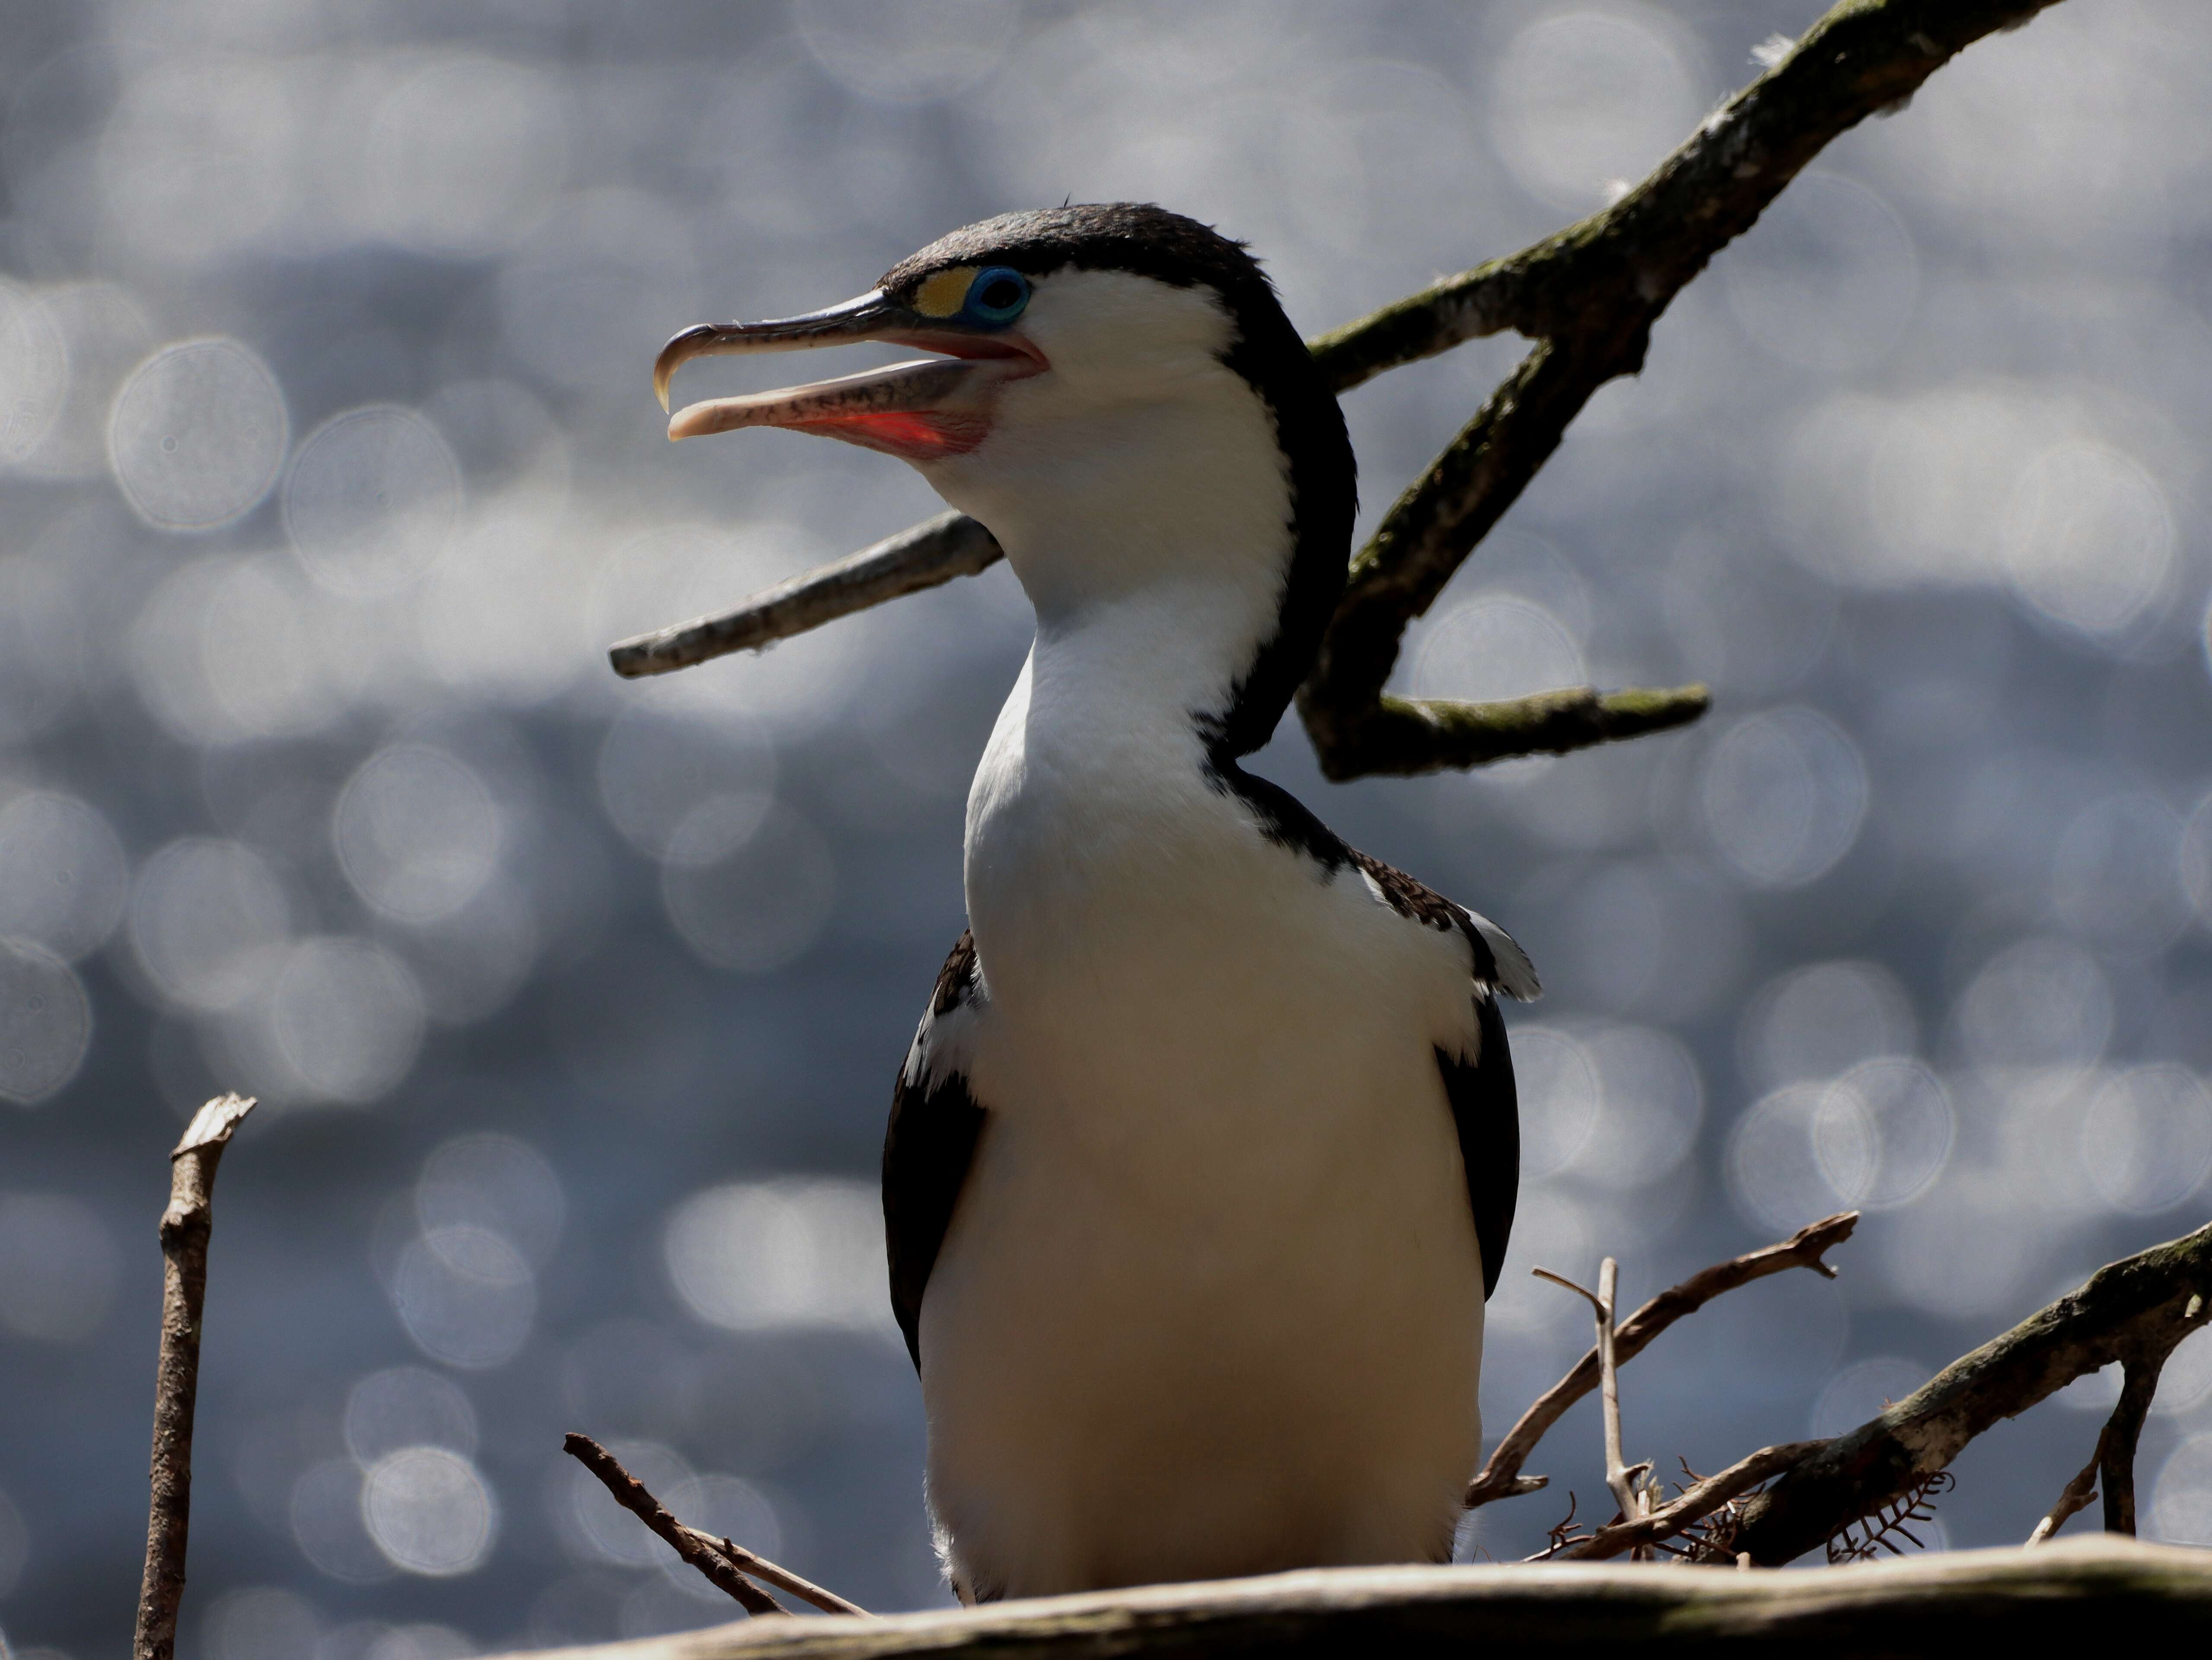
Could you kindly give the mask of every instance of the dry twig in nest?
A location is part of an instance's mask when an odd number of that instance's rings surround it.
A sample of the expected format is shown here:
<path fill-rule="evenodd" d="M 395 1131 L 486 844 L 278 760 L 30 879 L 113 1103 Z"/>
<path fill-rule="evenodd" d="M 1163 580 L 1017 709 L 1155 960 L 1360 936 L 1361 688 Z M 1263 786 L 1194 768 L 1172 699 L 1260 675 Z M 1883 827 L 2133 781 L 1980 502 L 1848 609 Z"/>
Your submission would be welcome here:
<path fill-rule="evenodd" d="M 590 1438 L 572 1432 L 564 1438 L 563 1450 L 576 1458 L 606 1487 L 612 1496 L 686 1561 L 752 1614 L 784 1614 L 789 1611 L 746 1578 L 749 1574 L 830 1613 L 864 1615 L 868 1611 L 732 1541 L 678 1522 L 607 1450 Z"/>
<path fill-rule="evenodd" d="M 1837 1272 L 1824 1261 L 1826 1252 L 1850 1237 L 1859 1213 L 1848 1212 L 1814 1221 L 1787 1240 L 1710 1267 L 1650 1299 L 1616 1329 L 1613 1340 L 1615 1366 L 1626 1365 L 1669 1326 L 1723 1293 L 1789 1268 L 1805 1268 L 1832 1280 Z M 1501 1441 L 1467 1491 L 1463 1502 L 1468 1508 L 1542 1489 L 1547 1478 L 1521 1476 L 1520 1469 L 1540 1440 L 1568 1409 L 1601 1383 L 1602 1364 L 1599 1350 L 1594 1346 L 1568 1373 L 1528 1408 Z"/>

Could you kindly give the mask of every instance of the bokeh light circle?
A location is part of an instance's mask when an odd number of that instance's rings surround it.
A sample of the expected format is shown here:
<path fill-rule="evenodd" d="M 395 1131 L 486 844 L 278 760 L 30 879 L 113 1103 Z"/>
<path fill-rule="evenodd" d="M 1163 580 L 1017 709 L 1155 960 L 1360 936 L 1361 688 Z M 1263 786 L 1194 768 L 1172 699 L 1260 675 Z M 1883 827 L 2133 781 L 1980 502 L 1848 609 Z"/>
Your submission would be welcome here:
<path fill-rule="evenodd" d="M 391 952 L 370 940 L 341 935 L 303 940 L 286 955 L 270 993 L 267 1018 L 276 1045 L 303 1087 L 314 1098 L 353 1104 L 368 1104 L 387 1092 L 410 1068 L 422 1043 L 424 1019 L 420 991 L 405 966 Z"/>
<path fill-rule="evenodd" d="M 139 874 L 130 911 L 130 936 L 140 968 L 167 1001 L 195 1010 L 216 1011 L 235 1006 L 269 982 L 282 959 L 278 948 L 289 939 L 291 912 L 283 889 L 262 857 L 238 842 L 188 836 L 169 843 L 148 860 Z"/>
<path fill-rule="evenodd" d="M 697 956 L 714 967 L 755 974 L 769 972 L 799 956 L 814 942 L 828 920 L 836 895 L 836 870 L 829 842 L 807 818 L 778 801 L 763 812 L 757 797 L 712 796 L 684 818 L 672 836 L 662 873 L 662 895 L 668 915 L 681 937 Z"/>
<path fill-rule="evenodd" d="M 1698 94 L 1689 65 L 1660 18 L 1641 9 L 1572 9 L 1544 16 L 1523 27 L 1498 57 L 1492 71 L 1489 105 L 1493 143 L 1518 184 L 1552 207 L 1578 213 L 1602 204 L 1611 189 L 1638 179 L 1688 134 L 1698 113 Z"/>
<path fill-rule="evenodd" d="M 365 1468 L 398 1450 L 422 1446 L 439 1447 L 468 1458 L 477 1451 L 478 1434 L 475 1412 L 466 1395 L 450 1378 L 416 1365 L 386 1368 L 362 1377 L 349 1391 L 343 1423 L 347 1450 Z"/>
<path fill-rule="evenodd" d="M 76 1074 L 88 1051 L 93 1025 L 91 1005 L 82 983 L 70 965 L 43 947 L 29 941 L 0 938 L 0 1101 L 23 1106 L 36 1105 L 62 1089 Z"/>
<path fill-rule="evenodd" d="M 392 1274 L 391 1293 L 404 1329 L 426 1353 L 449 1365 L 473 1370 L 498 1366 L 513 1358 L 530 1335 L 537 1310 L 536 1280 L 527 1262 L 509 1242 L 488 1228 L 460 1225 L 434 1228 L 403 1248 Z"/>
<path fill-rule="evenodd" d="M 27 791 L 0 807 L 0 936 L 34 941 L 65 961 L 76 962 L 106 942 L 121 921 L 129 891 L 129 866 L 120 842 L 104 814 L 76 797 L 51 791 Z"/>
<path fill-rule="evenodd" d="M 2000 538 L 2002 559 L 2015 592 L 2036 611 L 2085 634 L 2100 638 L 2117 637 L 2131 629 L 2162 596 L 2173 572 L 2176 532 L 2164 490 L 2138 461 L 2106 445 L 2070 440 L 2038 453 L 2022 471 L 2010 494 Z"/>
<path fill-rule="evenodd" d="M 1894 975 L 1877 963 L 1843 960 L 1796 966 L 1773 979 L 1751 999 L 1743 1018 L 1738 1048 L 1747 1073 L 1765 1088 L 1807 1079 L 1832 1077 L 1870 1057 L 1911 1053 L 1916 1039 L 1911 1001 Z"/>
<path fill-rule="evenodd" d="M 1599 1119 L 1601 1086 L 1594 1060 L 1582 1040 L 1565 1030 L 1543 1025 L 1517 1026 L 1512 1036 L 1512 1055 L 1521 1116 L 1522 1178 L 1540 1179 L 1567 1168 L 1584 1148 Z"/>
<path fill-rule="evenodd" d="M 868 0 L 795 0 L 791 14 L 801 40 L 824 71 L 852 92 L 894 103 L 921 103 L 948 98 L 975 85 L 996 68 L 1018 35 L 1021 16 L 1019 0 L 907 0 L 890 8 Z"/>
<path fill-rule="evenodd" d="M 2033 938 L 2002 950 L 1978 973 L 1960 999 L 1954 1016 L 1966 1056 L 1980 1066 L 2080 1069 L 2100 1057 L 2111 1036 L 2115 1013 L 2114 994 L 2108 977 L 2090 955 L 2067 941 Z"/>
<path fill-rule="evenodd" d="M 725 836 L 744 829 L 732 816 L 732 803 L 745 802 L 756 825 L 769 809 L 776 772 L 775 751 L 758 724 L 734 712 L 708 714 L 661 697 L 630 705 L 610 727 L 599 750 L 597 773 L 600 802 L 609 819 L 629 844 L 654 860 L 665 859 L 679 826 L 689 814 L 709 799 L 722 799 L 715 822 Z"/>
<path fill-rule="evenodd" d="M 727 1184 L 696 1194 L 674 1207 L 663 1234 L 664 1260 L 672 1285 L 684 1304 L 705 1323 L 739 1332 L 813 1327 L 871 1329 L 890 1321 L 879 1197 L 868 1183 L 841 1179 Z"/>
<path fill-rule="evenodd" d="M 1856 745 L 1836 724 L 1811 708 L 1789 706 L 1747 718 L 1722 736 L 1707 757 L 1701 785 L 1706 830 L 1727 863 L 1753 888 L 1787 889 L 1808 885 L 1830 871 L 1856 842 L 1869 794 L 1866 768 Z"/>
<path fill-rule="evenodd" d="M 376 405 L 341 414 L 314 430 L 301 442 L 283 489 L 283 515 L 292 545 L 311 575 L 331 592 L 351 597 L 398 593 L 421 579 L 442 553 L 459 512 L 462 495 L 459 465 L 441 434 L 424 417 L 402 408 Z"/>
<path fill-rule="evenodd" d="M 149 525 L 173 531 L 207 531 L 239 519 L 260 502 L 275 483 L 287 449 L 289 426 L 283 392 L 267 367 L 246 348 L 230 339 L 210 337 L 165 346 L 135 370 L 117 395 L 109 425 L 110 462 L 125 497 Z"/>
<path fill-rule="evenodd" d="M 492 1545 L 497 1515 L 490 1488 L 468 1458 L 443 1447 L 418 1446 L 392 1452 L 368 1468 L 362 1485 L 362 1508 L 370 1536 L 393 1566 L 426 1577 L 449 1578 L 473 1572 L 482 1563 Z"/>
<path fill-rule="evenodd" d="M 2212 1432 L 2186 1439 L 2168 1456 L 2157 1477 L 2149 1511 L 2149 1532 L 2153 1537 L 2170 1543 L 2204 1547 L 2212 1546 Z"/>
<path fill-rule="evenodd" d="M 2132 1068 L 2112 1079 L 2093 1099 L 2081 1123 L 2080 1149 L 2082 1167 L 2099 1195 L 2113 1210 L 2130 1214 L 2149 1214 L 2169 1210 L 2198 1190 L 2212 1171 L 2212 1093 L 2194 1073 L 2175 1064 L 2154 1064 Z"/>
<path fill-rule="evenodd" d="M 1412 688 L 1419 696 L 1471 701 L 1501 700 L 1583 684 L 1589 678 L 1583 654 L 1571 632 L 1548 609 L 1525 599 L 1495 593 L 1478 595 L 1449 611 L 1427 629 L 1414 656 Z"/>
<path fill-rule="evenodd" d="M 340 795 L 334 815 L 333 836 L 341 866 L 352 886 L 373 909 L 399 921 L 419 924 L 440 921 L 466 906 L 491 876 L 500 853 L 501 823 L 489 789 L 472 768 L 441 749 L 402 743 L 380 749 L 355 773 Z"/>
<path fill-rule="evenodd" d="M 439 1146 L 425 1160 L 415 1189 L 416 1212 L 425 1231 L 433 1235 L 446 1228 L 467 1227 L 487 1231 L 510 1243 L 531 1265 L 542 1267 L 558 1243 L 567 1213 L 567 1197 L 556 1172 L 539 1152 L 518 1138 L 501 1134 L 477 1133 L 456 1137 Z"/>

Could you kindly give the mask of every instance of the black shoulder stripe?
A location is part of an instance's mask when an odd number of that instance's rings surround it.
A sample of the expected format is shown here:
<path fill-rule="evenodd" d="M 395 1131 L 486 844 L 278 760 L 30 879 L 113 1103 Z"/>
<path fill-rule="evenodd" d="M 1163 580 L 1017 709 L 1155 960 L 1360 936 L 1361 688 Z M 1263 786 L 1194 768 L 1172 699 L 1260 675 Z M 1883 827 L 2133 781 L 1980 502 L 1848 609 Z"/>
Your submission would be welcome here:
<path fill-rule="evenodd" d="M 1516 1086 L 1503 1019 L 1494 994 L 1480 994 L 1476 1000 L 1480 1039 L 1479 1053 L 1470 1064 L 1437 1050 L 1437 1061 L 1455 1124 L 1480 1255 L 1486 1301 L 1495 1292 L 1510 1241 L 1516 1207 L 1520 1142 Z"/>
<path fill-rule="evenodd" d="M 919 1323 L 924 1294 L 970 1167 L 986 1115 L 969 1096 L 963 1075 L 950 1071 L 940 1076 L 917 1075 L 910 1083 L 903 1068 L 894 1092 L 884 1148 L 882 1186 L 890 1295 L 896 1317 L 916 1368 L 920 1365 Z M 939 973 L 924 1025 L 954 1011 L 975 995 L 976 958 L 972 936 L 964 931 Z"/>

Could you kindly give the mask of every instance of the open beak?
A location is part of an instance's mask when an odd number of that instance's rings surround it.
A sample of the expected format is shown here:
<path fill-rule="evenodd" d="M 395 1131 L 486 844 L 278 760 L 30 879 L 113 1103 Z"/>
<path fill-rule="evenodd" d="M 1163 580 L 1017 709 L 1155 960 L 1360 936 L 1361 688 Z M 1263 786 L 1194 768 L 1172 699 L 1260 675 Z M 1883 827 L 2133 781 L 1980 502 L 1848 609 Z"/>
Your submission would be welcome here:
<path fill-rule="evenodd" d="M 775 321 L 695 325 L 669 340 L 654 367 L 654 389 L 666 410 L 669 384 L 678 366 L 695 357 L 720 354 L 794 350 L 870 340 L 915 346 L 948 356 L 896 364 L 821 382 L 692 404 L 674 413 L 667 429 L 671 441 L 749 427 L 780 427 L 819 434 L 919 461 L 971 451 L 988 436 L 996 393 L 1006 383 L 1042 371 L 1042 357 L 1008 330 L 983 333 L 947 320 L 927 319 L 877 290 L 826 310 Z"/>

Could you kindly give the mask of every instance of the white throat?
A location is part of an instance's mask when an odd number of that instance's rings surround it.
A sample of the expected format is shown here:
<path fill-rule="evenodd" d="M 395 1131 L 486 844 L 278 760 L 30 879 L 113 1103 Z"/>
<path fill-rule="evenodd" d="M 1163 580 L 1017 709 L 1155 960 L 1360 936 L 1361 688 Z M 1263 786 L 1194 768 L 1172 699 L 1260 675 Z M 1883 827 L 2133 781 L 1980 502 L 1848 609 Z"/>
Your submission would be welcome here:
<path fill-rule="evenodd" d="M 1293 550 L 1291 483 L 1272 415 L 1253 387 L 1220 360 L 1233 339 L 1234 323 L 1209 289 L 1181 289 L 1119 272 L 1076 272 L 1054 279 L 1060 324 L 1038 333 L 1054 369 L 1006 388 L 989 440 L 975 451 L 921 468 L 941 496 L 991 528 L 1037 613 L 1035 685 L 1090 690 L 1127 708 L 1128 701 L 1189 718 L 1224 708 L 1232 686 L 1276 631 Z"/>

